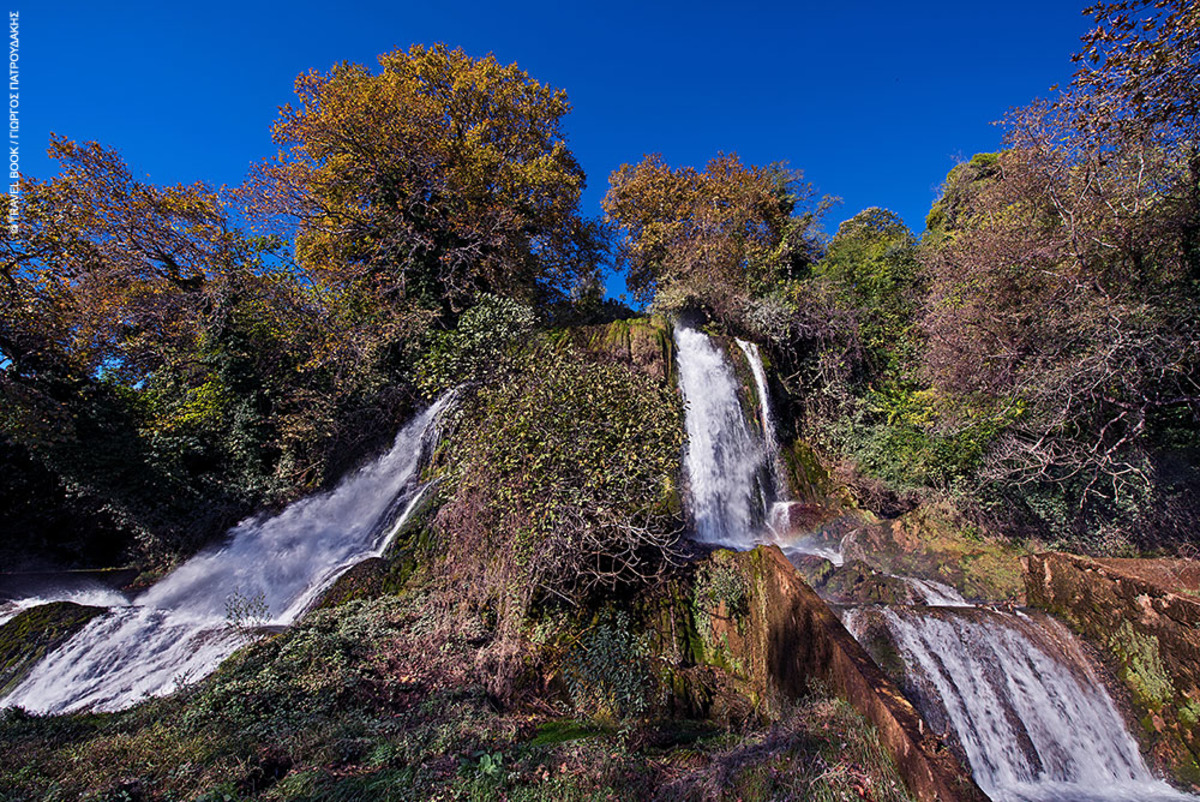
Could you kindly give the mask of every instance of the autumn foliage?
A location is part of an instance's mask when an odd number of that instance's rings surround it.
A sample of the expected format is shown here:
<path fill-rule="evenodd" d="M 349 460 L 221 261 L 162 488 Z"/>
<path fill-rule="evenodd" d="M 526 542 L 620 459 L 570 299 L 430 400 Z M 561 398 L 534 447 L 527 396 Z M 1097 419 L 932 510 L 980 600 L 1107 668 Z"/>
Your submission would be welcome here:
<path fill-rule="evenodd" d="M 476 61 L 457 49 L 418 46 L 381 55 L 379 74 L 352 63 L 302 75 L 295 82 L 300 105 L 285 107 L 272 132 L 282 155 L 258 169 L 250 187 L 254 209 L 263 215 L 282 215 L 297 226 L 296 259 L 315 274 L 385 305 L 459 309 L 482 290 L 537 302 L 567 294 L 595 268 L 596 232 L 578 212 L 585 176 L 565 143 L 561 119 L 571 110 L 565 93 L 535 81 L 515 65 L 502 66 L 491 56 Z"/>
<path fill-rule="evenodd" d="M 22 535 L 7 545 L 73 560 L 156 559 L 191 550 L 248 511 L 319 488 L 385 441 L 418 400 L 417 378 L 463 313 L 483 297 L 513 299 L 545 310 L 594 285 L 602 229 L 579 214 L 584 175 L 564 142 L 561 119 L 570 109 L 564 92 L 542 85 L 517 68 L 437 46 L 382 55 L 380 73 L 348 63 L 297 78 L 298 107 L 285 106 L 273 131 L 282 154 L 257 168 L 243 188 L 222 193 L 203 185 L 160 187 L 137 178 L 115 150 L 55 138 L 50 149 L 63 171 L 50 182 L 26 181 L 22 227 L 0 240 L 4 261 L 0 298 L 0 450 L 21 469 L 0 480 L 0 522 Z"/>
<path fill-rule="evenodd" d="M 811 261 L 816 251 L 815 225 L 823 206 L 812 205 L 812 188 L 802 183 L 802 174 L 777 164 L 765 167 L 743 165 L 736 154 L 723 154 L 709 162 L 704 172 L 691 167 L 670 168 L 659 155 L 649 156 L 636 166 L 625 165 L 612 174 L 603 205 L 608 220 L 622 233 L 617 258 L 627 274 L 627 284 L 641 302 L 653 301 L 665 311 L 702 307 L 731 322 L 743 313 L 748 299 L 763 294 Z"/>

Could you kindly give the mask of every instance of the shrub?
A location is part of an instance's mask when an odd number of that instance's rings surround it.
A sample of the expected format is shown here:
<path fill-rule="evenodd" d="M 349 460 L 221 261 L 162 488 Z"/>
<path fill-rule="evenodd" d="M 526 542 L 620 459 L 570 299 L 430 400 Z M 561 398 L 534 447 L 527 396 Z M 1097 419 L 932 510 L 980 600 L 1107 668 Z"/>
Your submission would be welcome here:
<path fill-rule="evenodd" d="M 679 472 L 683 433 L 681 404 L 670 388 L 623 365 L 591 363 L 576 352 L 544 345 L 531 348 L 516 371 L 502 382 L 480 390 L 458 422 L 442 452 L 458 482 L 454 497 L 438 517 L 438 527 L 449 536 L 453 568 L 485 577 L 483 593 L 515 602 L 520 611 L 535 597 L 554 597 L 576 605 L 596 591 L 647 580 L 675 557 L 681 527 L 675 479 Z"/>

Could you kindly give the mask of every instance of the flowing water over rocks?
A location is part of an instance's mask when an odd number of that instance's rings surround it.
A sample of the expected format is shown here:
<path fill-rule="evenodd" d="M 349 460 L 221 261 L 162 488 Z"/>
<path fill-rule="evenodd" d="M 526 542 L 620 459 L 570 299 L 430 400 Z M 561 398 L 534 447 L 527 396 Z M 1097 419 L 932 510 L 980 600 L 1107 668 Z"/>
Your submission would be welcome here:
<path fill-rule="evenodd" d="M 97 618 L 40 663 L 2 702 L 36 712 L 107 711 L 125 708 L 147 696 L 160 695 L 209 674 L 253 633 L 248 630 L 258 625 L 285 626 L 295 621 L 341 573 L 364 559 L 381 554 L 421 498 L 420 467 L 436 437 L 437 419 L 452 401 L 449 393 L 403 428 L 388 452 L 344 479 L 335 489 L 295 502 L 276 516 L 247 519 L 231 530 L 223 544 L 198 554 L 130 603 Z"/>
<path fill-rule="evenodd" d="M 932 726 L 951 730 L 967 757 L 977 782 L 997 802 L 1051 802 L 1117 800 L 1135 801 L 1192 799 L 1152 777 L 1114 704 L 1073 635 L 1062 625 L 1046 616 L 983 609 L 900 607 L 853 608 L 842 615 L 845 625 L 860 641 L 870 641 L 871 627 L 884 627 L 909 668 L 906 689 Z"/>
<path fill-rule="evenodd" d="M 876 655 L 906 676 L 903 684 L 927 718 L 959 743 L 979 784 L 997 802 L 1149 802 L 1197 799 L 1174 790 L 1151 775 L 1113 702 L 1075 639 L 1065 627 L 1046 616 L 993 610 L 972 605 L 954 588 L 926 577 L 889 577 L 907 587 L 908 605 L 847 607 L 841 611 L 845 625 L 861 641 L 879 640 L 880 630 L 886 631 L 889 655 Z M 780 477 L 777 435 L 758 347 L 737 341 L 753 372 L 760 405 L 762 438 L 752 433 L 738 399 L 736 376 L 720 348 L 705 334 L 680 324 L 676 329 L 680 383 L 687 405 L 687 468 L 695 536 L 699 541 L 742 549 L 777 540 L 789 557 L 825 558 L 840 566 L 841 548 L 827 539 L 781 538 L 788 526 L 790 502 Z"/>
<path fill-rule="evenodd" d="M 689 505 L 695 538 L 701 542 L 745 550 L 764 543 L 776 543 L 788 555 L 813 554 L 841 565 L 842 559 L 838 541 L 816 532 L 795 536 L 794 521 L 803 517 L 806 505 L 790 499 L 787 484 L 783 478 L 777 433 L 764 367 L 756 344 L 736 340 L 754 375 L 760 413 L 761 437 L 749 427 L 738 396 L 738 380 L 722 349 L 704 333 L 680 323 L 675 330 L 680 387 L 687 405 L 685 467 L 689 482 Z"/>
<path fill-rule="evenodd" d="M 687 406 L 686 420 L 687 438 L 685 465 L 689 481 L 691 514 L 696 539 L 702 542 L 748 549 L 759 542 L 758 532 L 762 528 L 764 499 L 760 475 L 764 467 L 765 449 L 750 433 L 737 396 L 737 380 L 721 349 L 706 334 L 680 324 L 675 331 L 680 386 Z"/>

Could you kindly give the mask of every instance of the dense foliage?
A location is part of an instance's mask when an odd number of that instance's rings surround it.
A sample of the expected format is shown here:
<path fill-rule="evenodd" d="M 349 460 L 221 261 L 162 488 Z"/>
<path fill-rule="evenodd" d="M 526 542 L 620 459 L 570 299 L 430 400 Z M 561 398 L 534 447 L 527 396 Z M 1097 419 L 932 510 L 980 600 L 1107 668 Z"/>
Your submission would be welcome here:
<path fill-rule="evenodd" d="M 285 486 L 305 481 L 296 466 L 323 445 L 307 425 L 289 440 L 290 408 L 304 392 L 305 341 L 314 319 L 302 302 L 300 288 L 273 264 L 276 243 L 236 231 L 223 200 L 204 186 L 155 187 L 135 179 L 115 151 L 55 139 L 50 152 L 64 165 L 61 175 L 49 182 L 26 181 L 24 214 L 17 234 L 3 237 L 4 280 L 0 288 L 0 438 L 18 461 L 33 465 L 37 493 L 79 515 L 99 518 L 100 528 L 136 533 L 144 550 L 184 548 L 254 503 L 274 498 Z M 46 534 L 35 520 L 9 520 L 32 539 Z M 59 546 L 105 549 L 74 536 Z"/>
<path fill-rule="evenodd" d="M 137 178 L 114 150 L 55 138 L 50 153 L 62 163 L 62 173 L 50 182 L 25 181 L 22 225 L 0 238 L 4 261 L 0 301 L 0 452 L 15 469 L 0 480 L 0 524 L 18 534 L 3 547 L 69 562 L 163 561 L 192 550 L 242 515 L 324 485 L 385 442 L 422 392 L 485 378 L 505 336 L 530 331 L 538 314 L 559 314 L 574 296 L 599 309 L 594 287 L 602 231 L 578 214 L 583 175 L 562 138 L 561 119 L 569 109 L 565 94 L 532 80 L 521 69 L 438 47 L 386 54 L 379 74 L 348 64 L 297 79 L 301 108 L 284 108 L 274 134 L 286 151 L 257 170 L 243 189 L 228 196 L 201 185 L 160 188 Z M 247 217 L 286 236 L 254 236 L 239 225 Z M 493 331 L 503 317 L 513 328 Z"/>
<path fill-rule="evenodd" d="M 1101 3 L 1090 9 L 1097 22 L 1077 59 L 1082 65 L 1069 88 L 1055 100 L 1016 111 L 1008 119 L 1010 146 L 974 176 L 953 175 L 954 208 L 924 256 L 932 287 L 925 324 L 931 343 L 926 362 L 933 385 L 963 408 L 983 409 L 1005 420 L 979 477 L 991 486 L 1001 521 L 1010 526 L 1032 524 L 1086 547 L 1115 532 L 1144 546 L 1161 539 L 1190 538 L 1198 517 L 1190 500 L 1197 481 L 1195 458 L 1200 441 L 1200 277 L 1196 233 L 1200 210 L 1195 84 L 1200 17 L 1183 3 Z"/>
<path fill-rule="evenodd" d="M 1200 62 L 1200 17 L 1191 3 L 1138 0 L 1097 4 L 1087 10 L 1096 23 L 1075 58 L 1081 67 L 1063 93 L 1009 114 L 1007 149 L 978 156 L 951 171 L 920 242 L 892 212 L 870 208 L 844 223 L 822 252 L 797 261 L 787 173 L 745 167 L 724 156 L 705 172 L 669 169 L 656 157 L 614 173 L 605 211 L 624 234 L 621 253 L 631 285 L 665 308 L 699 310 L 728 330 L 767 341 L 805 432 L 856 476 L 876 477 L 901 490 L 949 493 L 964 510 L 1013 534 L 1038 535 L 1075 550 L 1126 551 L 1191 540 L 1200 515 L 1195 500 L 1200 474 L 1200 168 L 1196 80 Z M 742 192 L 731 194 L 723 180 L 733 175 Z"/>
<path fill-rule="evenodd" d="M 671 313 L 700 307 L 731 323 L 740 318 L 749 299 L 769 292 L 778 281 L 796 273 L 811 261 L 816 249 L 816 224 L 825 203 L 810 209 L 812 188 L 802 183 L 802 174 L 778 164 L 765 167 L 743 165 L 735 153 L 714 158 L 702 172 L 690 167 L 673 169 L 655 154 L 636 166 L 625 165 L 612 174 L 603 205 L 608 220 L 622 233 L 618 257 L 627 274 L 627 283 L 639 301 L 653 301 L 658 310 Z"/>
<path fill-rule="evenodd" d="M 546 343 L 528 350 L 506 378 L 480 390 L 468 414 L 458 422 L 444 449 L 455 483 L 454 498 L 439 515 L 439 527 L 448 535 L 455 565 L 474 572 L 476 585 L 484 594 L 494 594 L 519 617 L 534 599 L 550 597 L 576 604 L 601 591 L 642 581 L 658 573 L 675 555 L 681 528 L 676 486 L 682 449 L 682 408 L 672 388 L 624 365 L 599 363 L 567 348 Z"/>

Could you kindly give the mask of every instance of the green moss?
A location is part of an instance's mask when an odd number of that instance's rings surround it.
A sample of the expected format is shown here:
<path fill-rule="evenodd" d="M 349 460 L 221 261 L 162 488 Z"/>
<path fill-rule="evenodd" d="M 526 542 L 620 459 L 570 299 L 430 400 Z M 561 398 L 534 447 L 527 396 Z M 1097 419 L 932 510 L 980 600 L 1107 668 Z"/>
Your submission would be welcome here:
<path fill-rule="evenodd" d="M 579 740 L 606 734 L 610 731 L 598 727 L 590 722 L 582 722 L 571 719 L 550 720 L 538 727 L 536 736 L 528 743 L 533 746 L 545 746 Z"/>
<path fill-rule="evenodd" d="M 1189 729 L 1194 729 L 1200 722 L 1200 703 L 1192 699 L 1188 699 L 1178 710 L 1179 720 Z"/>
<path fill-rule="evenodd" d="M 819 504 L 825 503 L 834 491 L 835 486 L 831 476 L 821 463 L 816 453 L 806 441 L 798 437 L 791 445 L 781 449 L 782 455 L 787 471 L 787 478 L 794 498 L 809 503 Z"/>
<path fill-rule="evenodd" d="M 64 642 L 94 617 L 103 613 L 104 608 L 88 607 L 69 602 L 55 602 L 24 610 L 0 627 L 0 695 L 8 694 L 25 676 L 28 672 L 45 654 Z"/>
<path fill-rule="evenodd" d="M 1159 710 L 1175 697 L 1175 687 L 1167 675 L 1160 656 L 1158 637 L 1137 632 L 1129 621 L 1123 621 L 1116 631 L 1110 635 L 1109 645 L 1121 663 L 1120 676 L 1129 687 L 1138 703 L 1153 711 Z"/>
<path fill-rule="evenodd" d="M 939 507 L 924 506 L 895 520 L 881 522 L 857 538 L 858 542 L 870 550 L 870 560 L 875 567 L 889 573 L 938 579 L 955 587 L 968 598 L 994 600 L 1014 600 L 1022 598 L 1024 583 L 1020 564 L 1021 548 L 999 539 L 981 539 L 977 529 L 964 529 L 949 512 Z"/>

